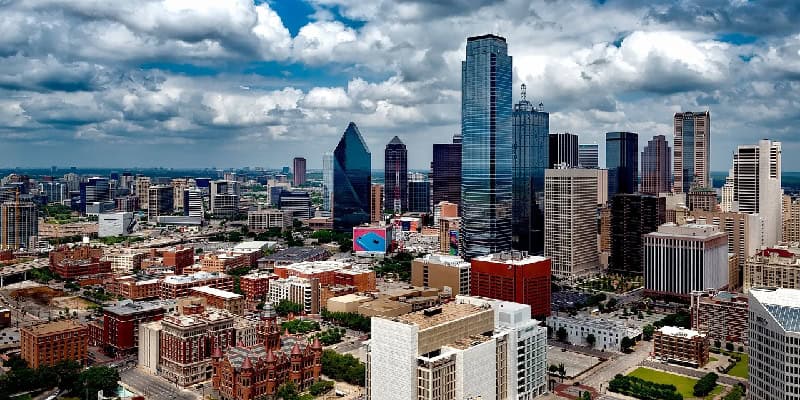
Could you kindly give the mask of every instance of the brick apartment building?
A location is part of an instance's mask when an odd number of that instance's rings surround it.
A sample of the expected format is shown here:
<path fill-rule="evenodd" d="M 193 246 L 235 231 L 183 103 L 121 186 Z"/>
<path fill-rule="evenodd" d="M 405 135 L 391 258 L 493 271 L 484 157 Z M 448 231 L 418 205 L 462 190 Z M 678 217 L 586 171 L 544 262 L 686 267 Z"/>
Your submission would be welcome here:
<path fill-rule="evenodd" d="M 184 387 L 212 378 L 212 369 L 211 360 L 212 350 L 224 351 L 233 345 L 234 335 L 234 316 L 228 312 L 223 310 L 207 311 L 200 307 L 197 313 L 167 316 L 161 321 L 160 350 L 160 361 L 161 373 L 167 380 Z"/>
<path fill-rule="evenodd" d="M 708 338 L 705 334 L 692 330 L 675 327 L 663 327 L 654 332 L 653 340 L 654 346 L 654 357 L 663 361 L 700 367 L 704 366 L 709 361 L 709 343 Z"/>
<path fill-rule="evenodd" d="M 718 340 L 725 342 L 747 343 L 748 331 L 748 298 L 740 294 L 728 292 L 705 291 L 692 293 L 690 310 L 691 314 L 692 328 L 708 336 L 709 340 Z"/>
<path fill-rule="evenodd" d="M 72 248 L 64 246 L 56 250 L 50 252 L 49 257 L 50 270 L 64 279 L 74 279 L 83 276 L 92 275 L 111 272 L 111 261 L 101 261 L 104 251 L 100 248 L 95 248 L 88 246 L 79 246 Z"/>
<path fill-rule="evenodd" d="M 103 338 L 102 347 L 107 354 L 117 356 L 125 356 L 135 353 L 139 342 L 139 324 L 147 322 L 161 320 L 166 313 L 165 304 L 168 309 L 169 304 L 161 301 L 135 302 L 127 301 L 119 301 L 116 305 L 103 308 Z"/>
<path fill-rule="evenodd" d="M 259 302 L 263 301 L 269 290 L 269 284 L 270 280 L 274 280 L 280 278 L 276 275 L 271 273 L 257 272 L 240 277 L 240 286 L 242 291 L 245 295 L 246 300 L 248 304 L 254 306 Z"/>
<path fill-rule="evenodd" d="M 203 256 L 200 261 L 201 265 L 201 270 L 207 272 L 227 272 L 236 269 L 250 267 L 250 256 L 246 254 L 238 254 L 231 252 L 222 252 Z"/>
<path fill-rule="evenodd" d="M 193 288 L 191 295 L 196 297 L 200 297 L 206 300 L 206 304 L 210 307 L 225 310 L 235 315 L 244 315 L 245 305 L 245 301 L 244 296 L 228 291 L 218 289 L 206 286 L 202 286 L 197 288 Z"/>
<path fill-rule="evenodd" d="M 318 279 L 321 286 L 336 285 L 344 285 L 355 286 L 358 291 L 365 292 L 376 291 L 376 280 L 374 270 L 353 268 L 350 264 L 336 261 L 314 261 L 312 262 L 303 262 L 279 266 L 274 266 L 274 273 L 280 278 L 284 278 L 295 277 L 307 279 Z"/>
<path fill-rule="evenodd" d="M 161 285 L 164 275 L 160 275 L 139 273 L 135 275 L 129 275 L 113 278 L 107 281 L 105 285 L 107 292 L 135 301 L 153 299 L 159 298 L 161 293 Z"/>
<path fill-rule="evenodd" d="M 532 316 L 539 318 L 549 316 L 551 311 L 550 300 L 551 289 L 550 260 L 544 257 L 530 256 L 525 252 L 511 251 L 473 258 L 471 262 L 470 281 L 470 295 L 520 303 L 531 306 Z"/>
<path fill-rule="evenodd" d="M 223 273 L 198 272 L 190 275 L 169 276 L 164 279 L 161 284 L 161 299 L 172 299 L 191 295 L 191 289 L 203 286 L 208 286 L 223 290 L 233 291 L 233 277 Z"/>
<path fill-rule="evenodd" d="M 20 328 L 21 357 L 34 369 L 44 366 L 53 366 L 61 361 L 72 360 L 85 364 L 87 357 L 88 335 L 88 329 L 74 320 L 64 320 Z"/>
<path fill-rule="evenodd" d="M 195 250 L 191 247 L 176 246 L 172 247 L 157 249 L 151 249 L 149 257 L 143 260 L 143 267 L 161 266 L 171 268 L 177 276 L 184 273 L 184 270 L 194 264 L 194 258 Z"/>

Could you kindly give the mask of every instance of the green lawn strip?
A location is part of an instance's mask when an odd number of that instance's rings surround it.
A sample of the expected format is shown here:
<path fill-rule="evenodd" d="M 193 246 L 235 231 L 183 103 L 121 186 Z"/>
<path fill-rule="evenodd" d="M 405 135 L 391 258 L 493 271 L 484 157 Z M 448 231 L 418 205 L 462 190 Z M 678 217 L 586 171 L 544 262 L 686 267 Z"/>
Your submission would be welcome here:
<path fill-rule="evenodd" d="M 748 371 L 749 355 L 742 353 L 732 353 L 738 355 L 743 358 L 739 361 L 738 361 L 734 367 L 727 373 L 729 375 L 746 379 L 748 378 Z"/>
<path fill-rule="evenodd" d="M 652 382 L 662 384 L 670 384 L 674 385 L 679 393 L 686 399 L 693 398 L 693 389 L 695 384 L 698 380 L 696 379 L 670 373 L 664 372 L 642 367 L 639 367 L 628 375 Z M 705 398 L 711 399 L 716 395 L 722 392 L 723 388 L 718 384 L 717 387 Z"/>
<path fill-rule="evenodd" d="M 709 362 L 714 362 L 718 361 L 718 358 L 716 358 L 712 356 L 709 357 Z"/>

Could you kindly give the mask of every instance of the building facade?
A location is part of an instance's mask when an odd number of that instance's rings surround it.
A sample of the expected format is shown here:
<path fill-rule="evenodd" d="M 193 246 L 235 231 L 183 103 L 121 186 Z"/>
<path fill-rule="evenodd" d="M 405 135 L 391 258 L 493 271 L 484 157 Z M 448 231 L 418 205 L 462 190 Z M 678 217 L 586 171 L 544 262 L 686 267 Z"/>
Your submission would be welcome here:
<path fill-rule="evenodd" d="M 557 168 L 562 165 L 568 168 L 576 168 L 579 166 L 578 149 L 578 135 L 565 132 L 563 133 L 553 133 L 549 134 L 549 138 L 548 161 L 550 169 Z"/>
<path fill-rule="evenodd" d="M 164 303 L 157 301 L 145 302 L 121 301 L 115 305 L 103 307 L 103 349 L 106 354 L 121 357 L 135 353 L 139 342 L 140 324 L 152 321 L 161 320 L 165 313 Z"/>
<path fill-rule="evenodd" d="M 116 212 L 114 213 L 101 213 L 98 217 L 98 237 L 126 236 L 131 234 L 135 225 L 134 214 L 131 212 Z"/>
<path fill-rule="evenodd" d="M 509 251 L 475 258 L 471 260 L 470 295 L 520 303 L 530 306 L 533 317 L 545 317 L 550 315 L 551 273 L 551 260 L 547 258 L 538 256 L 529 256 L 526 252 Z"/>
<path fill-rule="evenodd" d="M 670 192 L 672 187 L 671 180 L 671 159 L 672 153 L 669 144 L 664 135 L 655 135 L 647 144 L 642 152 L 641 161 L 641 192 L 645 194 L 656 195 L 663 193 Z"/>
<path fill-rule="evenodd" d="M 761 246 L 761 217 L 757 215 L 734 212 L 708 212 L 696 210 L 689 213 L 698 224 L 712 224 L 717 226 L 728 235 L 728 252 L 736 255 L 737 261 L 737 271 L 729 276 L 729 290 L 737 290 L 742 287 L 745 264 L 749 258 L 755 255 Z"/>
<path fill-rule="evenodd" d="M 205 311 L 195 314 L 166 316 L 161 322 L 162 327 L 160 337 L 160 373 L 167 380 L 183 387 L 211 379 L 213 375 L 211 354 L 216 348 L 223 352 L 234 344 L 234 318 L 230 313 L 221 310 Z"/>
<path fill-rule="evenodd" d="M 595 143 L 591 144 L 578 144 L 578 162 L 580 168 L 586 168 L 590 169 L 595 168 L 599 168 L 599 145 Z"/>
<path fill-rule="evenodd" d="M 710 112 L 692 112 L 674 113 L 674 183 L 673 188 L 675 193 L 688 193 L 693 187 L 710 188 L 711 184 L 709 172 L 710 162 Z"/>
<path fill-rule="evenodd" d="M 471 264 L 457 256 L 453 256 L 438 254 L 429 254 L 424 257 L 413 259 L 411 269 L 411 285 L 419 287 L 431 287 L 439 289 L 443 292 L 447 292 L 449 290 L 452 296 L 470 294 L 470 276 Z"/>
<path fill-rule="evenodd" d="M 513 147 L 512 122 L 512 59 L 507 53 L 506 39 L 492 34 L 467 38 L 466 61 L 462 62 L 462 160 L 461 215 L 462 219 L 460 239 L 463 243 L 464 255 L 466 259 L 511 249 Z"/>
<path fill-rule="evenodd" d="M 729 285 L 728 246 L 727 234 L 720 231 L 717 226 L 693 224 L 679 225 L 668 223 L 659 227 L 657 231 L 644 235 L 643 259 L 644 265 L 645 293 L 661 296 L 672 296 L 688 298 L 692 292 L 707 289 L 727 289 Z"/>
<path fill-rule="evenodd" d="M 274 228 L 283 231 L 288 228 L 292 227 L 292 215 L 283 210 L 273 209 L 264 209 L 266 210 L 248 211 L 248 230 L 255 232 L 264 232 Z"/>
<path fill-rule="evenodd" d="M 0 204 L 0 250 L 9 250 L 30 249 L 35 248 L 38 240 L 38 213 L 36 205 L 31 202 L 8 201 Z"/>
<path fill-rule="evenodd" d="M 655 358 L 663 361 L 685 365 L 690 365 L 696 368 L 704 366 L 709 361 L 709 341 L 706 335 L 694 330 L 669 326 L 665 326 L 655 331 L 653 335 L 653 353 Z"/>
<path fill-rule="evenodd" d="M 594 349 L 605 351 L 622 351 L 622 339 L 626 337 L 633 340 L 643 332 L 633 327 L 629 327 L 617 321 L 609 320 L 601 318 L 592 318 L 584 316 L 578 316 L 574 317 L 558 315 L 547 318 L 547 325 L 552 328 L 552 332 L 556 332 L 563 328 L 567 333 L 567 342 L 578 345 L 588 345 L 587 337 L 591 334 L 595 337 Z"/>
<path fill-rule="evenodd" d="M 639 274 L 643 274 L 643 235 L 657 231 L 659 226 L 665 222 L 666 206 L 666 198 L 639 194 L 619 194 L 612 197 L 611 214 L 611 251 L 609 261 L 609 269 L 617 272 Z"/>
<path fill-rule="evenodd" d="M 544 206 L 545 216 L 545 240 L 544 255 L 552 260 L 551 271 L 553 276 L 564 279 L 572 279 L 585 276 L 599 269 L 597 222 L 597 169 L 547 169 L 545 181 L 545 201 Z"/>
<path fill-rule="evenodd" d="M 800 289 L 800 247 L 769 247 L 759 251 L 753 256 L 747 259 L 743 273 L 743 290 L 746 294 L 754 288 L 763 287 L 777 287 L 791 289 Z"/>
<path fill-rule="evenodd" d="M 462 138 L 460 134 L 453 135 L 452 143 L 437 144 L 433 144 L 433 154 L 431 168 L 432 194 L 431 194 L 433 205 L 445 201 L 456 204 L 460 204 L 461 194 L 461 166 Z"/>
<path fill-rule="evenodd" d="M 383 189 L 384 187 L 382 184 L 374 183 L 371 186 L 370 198 L 371 206 L 370 222 L 375 223 L 382 221 L 384 208 L 383 207 L 383 203 L 384 193 Z"/>
<path fill-rule="evenodd" d="M 717 340 L 724 342 L 747 343 L 748 315 L 748 300 L 747 296 L 725 291 L 706 290 L 693 292 L 691 296 L 690 312 L 691 316 L 691 328 L 708 336 L 709 340 Z"/>
<path fill-rule="evenodd" d="M 385 198 L 382 210 L 391 210 L 396 214 L 400 214 L 408 211 L 408 154 L 406 145 L 395 135 L 385 147 L 385 161 L 384 176 Z"/>
<path fill-rule="evenodd" d="M 191 275 L 169 276 L 164 279 L 161 284 L 161 299 L 169 299 L 190 296 L 192 288 L 203 286 L 208 286 L 229 291 L 233 290 L 233 278 L 227 274 L 215 272 L 198 272 Z"/>
<path fill-rule="evenodd" d="M 418 174 L 408 181 L 408 189 L 407 193 L 408 197 L 408 211 L 413 212 L 431 214 L 430 193 L 430 182 L 423 176 L 419 176 L 422 174 Z"/>
<path fill-rule="evenodd" d="M 157 216 L 168 215 L 172 215 L 174 208 L 174 191 L 172 187 L 168 185 L 155 185 L 149 187 L 148 201 L 149 201 L 147 212 L 148 221 L 155 221 Z"/>
<path fill-rule="evenodd" d="M 513 202 L 512 211 L 512 247 L 516 250 L 527 251 L 532 254 L 541 255 L 544 250 L 544 194 L 545 172 L 549 164 L 549 113 L 545 112 L 542 103 L 537 107 L 527 100 L 523 86 L 523 92 L 521 100 L 513 107 L 513 165 L 512 198 Z"/>
<path fill-rule="evenodd" d="M 84 365 L 87 359 L 88 335 L 88 328 L 73 320 L 63 320 L 30 326 L 20 327 L 20 356 L 27 362 L 29 367 L 35 369 L 46 366 L 54 366 L 62 361 L 76 361 Z"/>
<path fill-rule="evenodd" d="M 293 160 L 293 186 L 297 187 L 301 186 L 306 183 L 306 159 L 302 157 L 295 157 Z"/>
<path fill-rule="evenodd" d="M 370 221 L 371 154 L 355 123 L 350 122 L 334 152 L 334 160 L 332 204 L 333 224 L 334 230 L 341 232 L 348 232 L 354 227 Z"/>
<path fill-rule="evenodd" d="M 638 191 L 638 176 L 639 172 L 638 151 L 638 134 L 630 132 L 608 132 L 606 135 L 606 166 L 608 170 L 608 181 L 609 187 L 607 196 L 611 197 L 619 193 L 634 193 Z"/>
<path fill-rule="evenodd" d="M 782 172 L 781 149 L 781 143 L 768 140 L 760 140 L 757 145 L 739 145 L 733 159 L 733 181 L 734 187 L 733 210 L 750 214 L 759 214 L 763 220 L 763 246 L 772 246 L 781 241 L 782 230 L 782 203 L 781 176 Z"/>

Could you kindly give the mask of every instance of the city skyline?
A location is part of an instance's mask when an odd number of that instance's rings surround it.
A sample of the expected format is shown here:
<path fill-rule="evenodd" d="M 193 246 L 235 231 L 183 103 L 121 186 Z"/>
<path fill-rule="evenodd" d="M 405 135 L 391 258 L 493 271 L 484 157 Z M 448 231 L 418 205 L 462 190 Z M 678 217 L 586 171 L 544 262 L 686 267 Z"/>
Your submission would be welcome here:
<path fill-rule="evenodd" d="M 508 2 L 496 2 L 472 9 L 416 2 L 394 3 L 307 2 L 295 0 L 254 4 L 246 1 L 193 4 L 190 11 L 160 1 L 139 9 L 132 5 L 108 5 L 100 13 L 81 2 L 55 2 L 47 6 L 12 4 L 5 10 L 14 32 L 30 32 L 31 41 L 8 35 L 0 82 L 5 111 L 0 117 L 0 142 L 6 150 L 0 168 L 66 165 L 85 167 L 159 166 L 181 168 L 211 165 L 288 166 L 293 156 L 307 157 L 310 169 L 321 168 L 321 153 L 334 147 L 341 127 L 351 120 L 358 123 L 370 148 L 378 148 L 396 134 L 410 144 L 409 168 L 425 168 L 430 161 L 430 143 L 444 143 L 459 130 L 459 63 L 465 37 L 494 30 L 507 38 L 516 61 L 512 85 L 528 84 L 528 96 L 552 115 L 551 130 L 577 133 L 583 143 L 601 143 L 606 131 L 633 131 L 645 138 L 664 133 L 672 145 L 671 115 L 677 112 L 710 110 L 716 118 L 710 170 L 724 171 L 737 144 L 765 137 L 783 142 L 787 152 L 797 147 L 792 130 L 796 48 L 791 6 L 759 7 L 745 2 L 727 7 L 703 6 L 713 18 L 703 19 L 696 3 L 665 4 L 658 7 L 614 1 L 522 6 Z M 568 19 L 588 22 L 562 30 Z M 93 35 L 86 26 L 118 35 Z M 59 11 L 52 24 L 43 24 L 52 10 Z M 785 170 L 800 170 L 794 160 L 787 160 Z M 382 154 L 376 153 L 372 166 L 383 165 Z M 66 41 L 83 43 L 80 47 L 63 45 Z M 770 108 L 770 113 L 750 111 Z"/>

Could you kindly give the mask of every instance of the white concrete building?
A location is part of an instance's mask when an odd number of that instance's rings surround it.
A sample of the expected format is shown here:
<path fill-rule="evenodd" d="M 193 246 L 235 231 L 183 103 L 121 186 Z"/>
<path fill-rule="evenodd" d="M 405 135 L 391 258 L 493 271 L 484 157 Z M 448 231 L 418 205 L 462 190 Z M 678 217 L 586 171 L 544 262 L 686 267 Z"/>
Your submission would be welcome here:
<path fill-rule="evenodd" d="M 471 297 L 458 296 L 456 301 L 442 305 L 441 308 L 425 310 L 390 319 L 372 318 L 372 337 L 368 352 L 367 377 L 367 397 L 372 400 L 482 399 L 487 400 L 512 399 L 532 399 L 546 392 L 546 329 L 538 326 L 538 322 L 530 319 L 530 307 L 526 305 Z"/>
<path fill-rule="evenodd" d="M 113 273 L 122 274 L 131 273 L 133 270 L 141 268 L 142 261 L 147 257 L 147 251 L 140 249 L 121 248 L 121 249 L 114 248 L 105 252 L 101 260 L 111 262 L 111 268 Z"/>
<path fill-rule="evenodd" d="M 607 176 L 607 171 L 603 174 L 594 169 L 547 169 L 545 174 L 544 227 L 544 254 L 552 260 L 551 272 L 553 276 L 565 279 L 573 279 L 587 275 L 599 269 L 600 262 L 597 247 L 597 203 L 600 199 L 598 192 L 598 177 Z"/>
<path fill-rule="evenodd" d="M 782 240 L 782 200 L 781 177 L 782 170 L 781 151 L 781 142 L 774 142 L 765 139 L 759 141 L 758 145 L 740 145 L 734 155 L 733 162 L 733 210 L 750 214 L 760 214 L 764 223 L 762 233 L 764 246 L 773 246 Z"/>
<path fill-rule="evenodd" d="M 263 209 L 265 210 L 249 211 L 248 214 L 248 228 L 254 232 L 261 232 L 266 231 L 272 228 L 278 228 L 282 230 L 292 227 L 292 214 L 283 210 L 275 209 Z"/>
<path fill-rule="evenodd" d="M 114 213 L 102 213 L 98 215 L 98 236 L 101 237 L 126 236 L 132 234 L 135 223 L 133 212 L 116 212 Z"/>
<path fill-rule="evenodd" d="M 267 297 L 268 301 L 276 307 L 281 300 L 288 300 L 298 304 L 302 305 L 306 313 L 318 313 L 320 308 L 319 299 L 319 281 L 316 279 L 309 279 L 292 276 L 287 277 L 289 278 L 272 280 L 269 284 L 269 291 Z"/>
<path fill-rule="evenodd" d="M 205 211 L 203 200 L 203 193 L 201 189 L 195 188 L 185 189 L 182 194 L 184 215 L 186 216 L 204 219 Z"/>
<path fill-rule="evenodd" d="M 256 318 L 249 318 L 237 316 L 234 316 L 234 328 L 235 342 L 238 346 L 253 347 L 260 344 L 259 332 L 260 321 Z"/>
<path fill-rule="evenodd" d="M 718 226 L 694 224 L 679 225 L 672 223 L 660 225 L 658 231 L 644 235 L 643 259 L 644 269 L 645 291 L 654 294 L 671 295 L 688 297 L 692 291 L 710 289 L 723 289 L 729 287 L 729 274 L 728 241 L 727 233 L 721 232 Z"/>
<path fill-rule="evenodd" d="M 634 338 L 641 335 L 642 331 L 635 327 L 630 327 L 618 322 L 601 318 L 596 318 L 580 316 L 572 317 L 566 316 L 552 316 L 547 318 L 547 325 L 551 327 L 553 331 L 553 336 L 562 326 L 567 331 L 567 342 L 577 345 L 588 345 L 586 339 L 590 333 L 595 336 L 595 341 L 594 348 L 599 350 L 608 351 L 622 351 L 621 342 L 623 337 Z"/>
<path fill-rule="evenodd" d="M 143 323 L 139 326 L 138 349 L 138 367 L 143 370 L 157 376 L 158 372 L 160 353 L 160 336 L 162 328 L 161 321 L 151 321 L 153 322 Z"/>
<path fill-rule="evenodd" d="M 748 332 L 749 346 L 749 377 L 748 400 L 795 400 L 800 399 L 800 331 L 800 289 L 767 288 L 765 289 L 751 289 L 749 293 L 749 328 Z"/>

